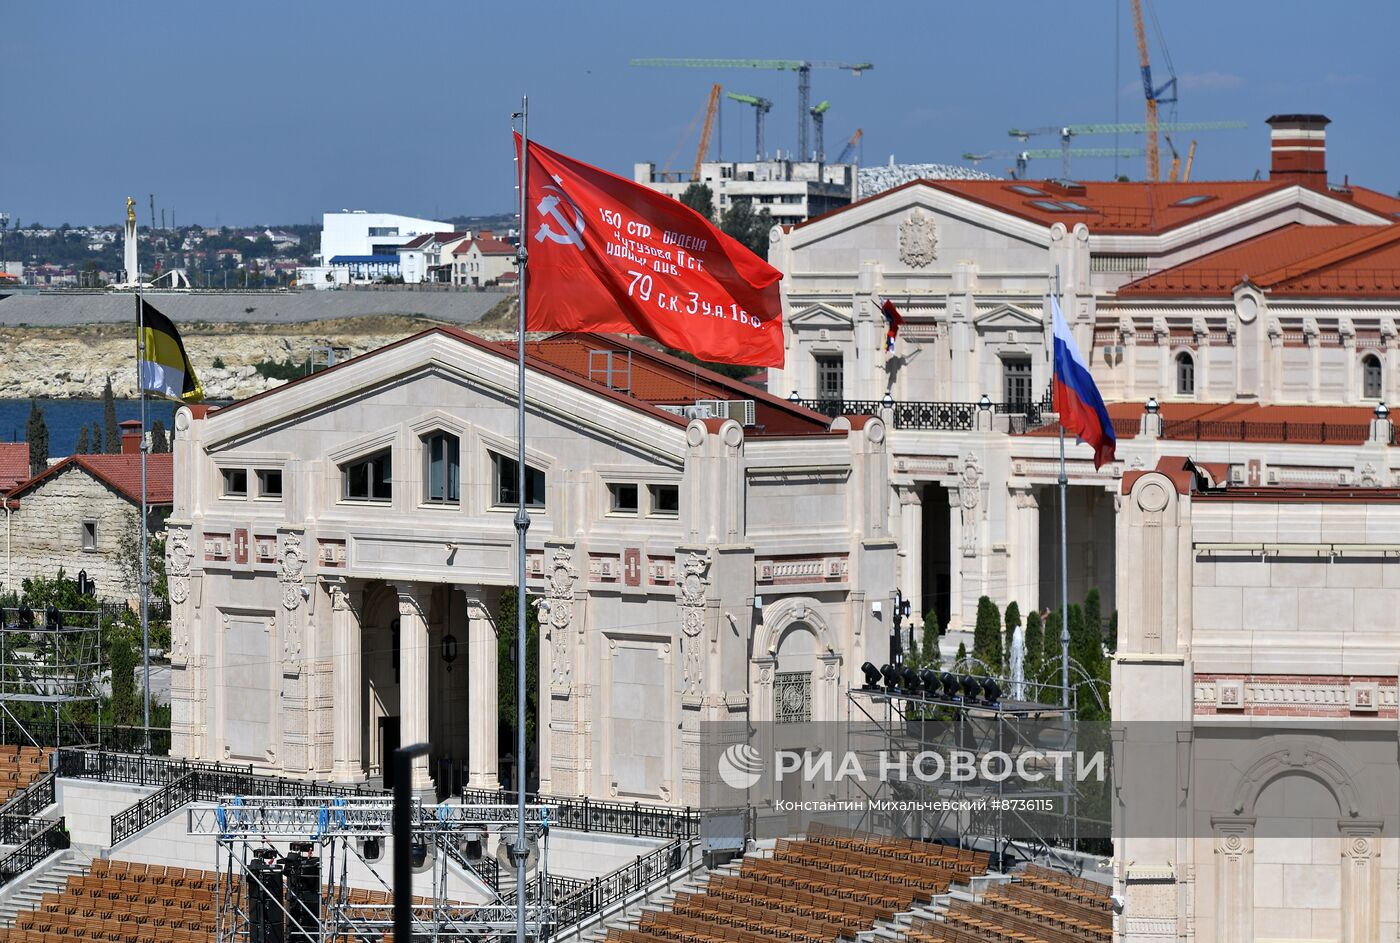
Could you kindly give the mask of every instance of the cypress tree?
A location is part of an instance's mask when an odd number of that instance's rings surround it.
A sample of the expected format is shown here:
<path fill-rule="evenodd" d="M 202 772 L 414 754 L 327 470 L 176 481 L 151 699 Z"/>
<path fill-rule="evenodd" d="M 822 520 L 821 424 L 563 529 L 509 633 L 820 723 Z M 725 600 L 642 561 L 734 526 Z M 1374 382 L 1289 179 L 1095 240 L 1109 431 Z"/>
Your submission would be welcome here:
<path fill-rule="evenodd" d="M 956 655 L 955 669 L 965 670 L 968 653 L 964 642 L 960 642 Z"/>
<path fill-rule="evenodd" d="M 1024 636 L 1026 652 L 1025 656 L 1024 673 L 1027 682 L 1036 682 L 1041 678 L 1043 655 L 1043 633 L 1041 617 L 1039 611 L 1031 611 L 1026 619 Z"/>
<path fill-rule="evenodd" d="M 904 664 L 910 667 L 917 669 L 923 667 L 920 650 L 917 637 L 911 635 L 909 644 L 909 648 L 904 660 Z"/>
<path fill-rule="evenodd" d="M 1015 631 L 1021 624 L 1021 616 L 1018 603 L 1013 601 L 1008 604 L 1004 613 L 1005 635 L 1004 640 L 1002 669 L 1009 672 L 1012 659 L 1012 654 Z"/>
<path fill-rule="evenodd" d="M 43 414 L 36 401 L 31 401 L 31 410 L 26 427 L 26 439 L 29 445 L 30 465 L 30 476 L 37 475 L 48 467 L 49 439 L 48 429 Z"/>
<path fill-rule="evenodd" d="M 82 426 L 79 430 L 74 450 L 74 454 L 87 454 L 89 450 L 89 432 L 87 426 Z"/>
<path fill-rule="evenodd" d="M 1041 683 L 1051 685 L 1059 685 L 1061 678 L 1060 670 L 1061 654 L 1060 634 L 1062 619 L 1061 610 L 1051 610 L 1044 624 L 1041 663 Z"/>
<path fill-rule="evenodd" d="M 162 453 L 170 451 L 169 443 L 164 425 L 160 419 L 156 419 L 152 424 L 150 431 L 151 439 L 151 444 L 150 451 L 153 453 Z"/>
<path fill-rule="evenodd" d="M 104 429 L 104 444 L 103 451 L 108 454 L 120 454 L 120 430 L 118 424 L 113 389 L 110 374 L 106 380 L 102 396 L 103 419 Z"/>
<path fill-rule="evenodd" d="M 1001 647 L 1001 620 L 996 605 L 985 595 L 979 598 L 974 634 L 973 655 L 980 660 L 991 670 L 998 670 L 1002 662 Z"/>
<path fill-rule="evenodd" d="M 1107 648 L 1110 653 L 1116 653 L 1118 645 L 1118 611 L 1114 610 L 1111 614 L 1109 622 L 1109 628 L 1107 642 Z"/>
<path fill-rule="evenodd" d="M 931 610 L 924 615 L 921 649 L 925 667 L 936 669 L 941 668 L 941 654 L 939 646 L 939 625 L 936 611 Z"/>
<path fill-rule="evenodd" d="M 1096 648 L 1101 647 L 1103 636 L 1103 626 L 1101 610 L 1101 594 L 1097 587 L 1089 589 L 1083 605 L 1085 626 L 1087 633 L 1086 638 L 1091 638 L 1095 640 Z"/>
<path fill-rule="evenodd" d="M 88 440 L 89 444 L 88 449 L 89 454 L 102 454 L 104 451 L 102 437 L 102 430 L 97 420 L 94 420 L 91 427 L 91 432 Z"/>

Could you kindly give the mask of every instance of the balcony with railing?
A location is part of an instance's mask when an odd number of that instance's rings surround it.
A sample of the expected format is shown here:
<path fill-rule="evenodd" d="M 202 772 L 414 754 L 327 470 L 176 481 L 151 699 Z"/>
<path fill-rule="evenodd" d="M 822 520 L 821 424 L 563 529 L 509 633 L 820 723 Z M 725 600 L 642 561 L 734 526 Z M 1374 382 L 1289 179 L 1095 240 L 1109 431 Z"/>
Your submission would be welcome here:
<path fill-rule="evenodd" d="M 848 400 L 828 398 L 806 399 L 793 396 L 790 401 L 832 418 L 850 415 L 881 415 L 885 409 L 892 413 L 893 428 L 901 430 L 950 431 L 971 431 L 976 428 L 979 410 L 1009 417 L 1008 424 L 1012 432 L 1022 432 L 1043 425 L 1050 410 L 1050 394 L 1048 389 L 1042 399 L 1011 402 L 994 402 L 985 396 L 979 402 L 896 400 L 889 396 L 881 400 Z"/>

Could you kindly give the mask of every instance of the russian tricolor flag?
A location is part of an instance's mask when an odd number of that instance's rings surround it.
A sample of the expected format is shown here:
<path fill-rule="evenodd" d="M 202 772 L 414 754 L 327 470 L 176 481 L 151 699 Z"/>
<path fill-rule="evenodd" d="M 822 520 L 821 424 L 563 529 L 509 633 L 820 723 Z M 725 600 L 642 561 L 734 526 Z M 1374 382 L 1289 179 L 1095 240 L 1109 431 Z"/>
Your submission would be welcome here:
<path fill-rule="evenodd" d="M 1052 403 L 1063 429 L 1074 434 L 1079 442 L 1091 445 L 1095 450 L 1094 460 L 1096 469 L 1115 459 L 1116 441 L 1112 423 L 1100 394 L 1080 353 L 1055 296 L 1051 295 L 1050 300 L 1053 320 L 1054 374 Z"/>
<path fill-rule="evenodd" d="M 902 326 L 904 319 L 892 301 L 888 299 L 881 299 L 879 305 L 881 311 L 887 324 L 886 344 L 885 349 L 887 353 L 893 352 L 895 348 L 895 343 L 900 326 Z"/>

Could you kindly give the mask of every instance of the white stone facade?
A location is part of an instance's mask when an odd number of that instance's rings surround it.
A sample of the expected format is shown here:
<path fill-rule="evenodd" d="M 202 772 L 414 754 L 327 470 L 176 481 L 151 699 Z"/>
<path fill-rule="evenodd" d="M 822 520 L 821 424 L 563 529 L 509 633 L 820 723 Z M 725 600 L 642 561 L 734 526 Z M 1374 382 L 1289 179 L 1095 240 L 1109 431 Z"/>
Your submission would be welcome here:
<path fill-rule="evenodd" d="M 435 751 L 414 770 L 417 789 L 448 760 L 471 786 L 495 787 L 508 745 L 497 743 L 496 624 L 501 589 L 515 583 L 514 498 L 502 493 L 499 458 L 515 455 L 514 360 L 510 351 L 450 330 L 434 330 L 201 418 L 184 409 L 177 416 L 175 507 L 167 546 L 172 605 L 173 753 L 189 757 L 242 762 L 292 775 L 354 781 L 378 774 L 385 742 L 430 741 Z M 698 802 L 700 722 L 770 716 L 773 670 L 809 672 L 819 716 L 840 717 L 840 693 L 858 678 L 861 662 L 886 658 L 896 556 L 888 525 L 885 427 L 878 419 L 821 421 L 785 402 L 757 394 L 759 414 L 803 424 L 804 434 L 780 435 L 731 419 L 690 420 L 540 362 L 531 362 L 526 464 L 543 474 L 528 534 L 530 593 L 541 615 L 539 785 L 544 792 L 686 805 Z M 456 439 L 460 488 L 454 501 L 435 500 L 429 441 L 442 433 Z M 378 455 L 392 460 L 382 491 L 360 498 L 349 470 Z M 634 348 L 632 362 L 692 376 L 692 367 Z M 227 473 L 247 472 L 247 489 L 230 496 Z"/>
<path fill-rule="evenodd" d="M 1400 585 L 1395 535 L 1400 529 L 1400 493 L 1347 489 L 1219 489 L 1178 459 L 1125 479 L 1118 545 L 1120 580 L 1120 643 L 1113 667 L 1113 718 L 1122 735 L 1115 766 L 1115 885 L 1125 902 L 1115 937 L 1133 943 L 1186 937 L 1206 943 L 1248 940 L 1390 940 L 1400 931 L 1395 889 L 1400 878 L 1400 766 L 1395 753 L 1400 627 L 1395 604 Z"/>

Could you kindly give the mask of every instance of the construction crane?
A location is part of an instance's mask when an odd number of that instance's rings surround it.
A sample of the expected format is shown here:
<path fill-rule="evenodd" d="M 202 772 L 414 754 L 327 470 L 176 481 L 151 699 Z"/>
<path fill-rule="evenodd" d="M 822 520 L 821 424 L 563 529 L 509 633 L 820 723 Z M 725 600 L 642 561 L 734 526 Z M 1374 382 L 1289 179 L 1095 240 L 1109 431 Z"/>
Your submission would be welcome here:
<path fill-rule="evenodd" d="M 962 154 L 962 158 L 976 165 L 980 161 L 992 159 L 1014 159 L 1016 163 L 1015 179 L 1025 179 L 1030 160 L 1069 156 L 1089 158 L 1128 157 L 1142 156 L 1145 150 L 1138 148 L 1071 148 L 1067 150 L 1063 149 L 1029 149 L 1017 151 L 995 151 L 976 153 L 971 152 Z"/>
<path fill-rule="evenodd" d="M 766 98 L 731 92 L 727 92 L 726 97 L 732 100 L 754 107 L 756 124 L 755 139 L 755 146 L 756 160 L 764 160 L 764 127 L 765 117 L 772 107 L 772 101 Z"/>
<path fill-rule="evenodd" d="M 1133 18 L 1146 104 L 1146 173 L 1148 181 L 1158 181 L 1160 174 L 1160 160 L 1157 136 L 1158 128 L 1158 105 L 1163 104 L 1173 104 L 1177 102 L 1176 77 L 1168 56 L 1166 64 L 1170 78 L 1158 88 L 1153 81 L 1141 0 L 1132 0 Z"/>
<path fill-rule="evenodd" d="M 703 59 L 681 58 L 639 58 L 630 60 L 630 65 L 644 67 L 673 67 L 790 71 L 798 73 L 798 143 L 797 152 L 801 160 L 811 159 L 808 147 L 808 122 L 810 115 L 811 69 L 837 69 L 850 72 L 857 76 L 874 67 L 872 63 L 846 63 L 835 61 L 789 60 L 779 59 Z"/>
<path fill-rule="evenodd" d="M 815 135 L 815 147 L 814 156 L 816 161 L 821 162 L 825 161 L 824 144 L 824 114 L 830 107 L 829 101 L 823 101 L 810 109 Z"/>
<path fill-rule="evenodd" d="M 855 155 L 858 146 L 863 136 L 863 130 L 858 128 L 848 141 L 843 149 L 836 159 L 836 164 L 844 164 L 850 162 Z"/>
<path fill-rule="evenodd" d="M 1029 129 L 1011 129 L 1007 134 L 1024 143 L 1036 135 L 1059 135 L 1062 152 L 1071 148 L 1074 137 L 1146 133 L 1149 127 L 1146 123 L 1093 123 L 1047 126 Z M 1206 132 L 1244 129 L 1248 127 L 1247 121 L 1212 121 L 1208 122 L 1158 122 L 1157 130 L 1164 133 L 1181 132 Z M 1069 158 L 1063 156 L 1063 176 L 1069 177 Z"/>
<path fill-rule="evenodd" d="M 1188 182 L 1197 142 L 1193 139 L 1190 145 L 1186 159 L 1186 165 L 1184 177 L 1182 173 L 1181 156 L 1177 151 L 1169 135 L 1164 134 L 1163 137 L 1172 153 L 1172 158 L 1168 174 L 1168 182 Z"/>
<path fill-rule="evenodd" d="M 692 182 L 700 179 L 702 163 L 707 155 L 718 109 L 722 86 L 714 83 L 710 92 L 692 174 Z"/>

